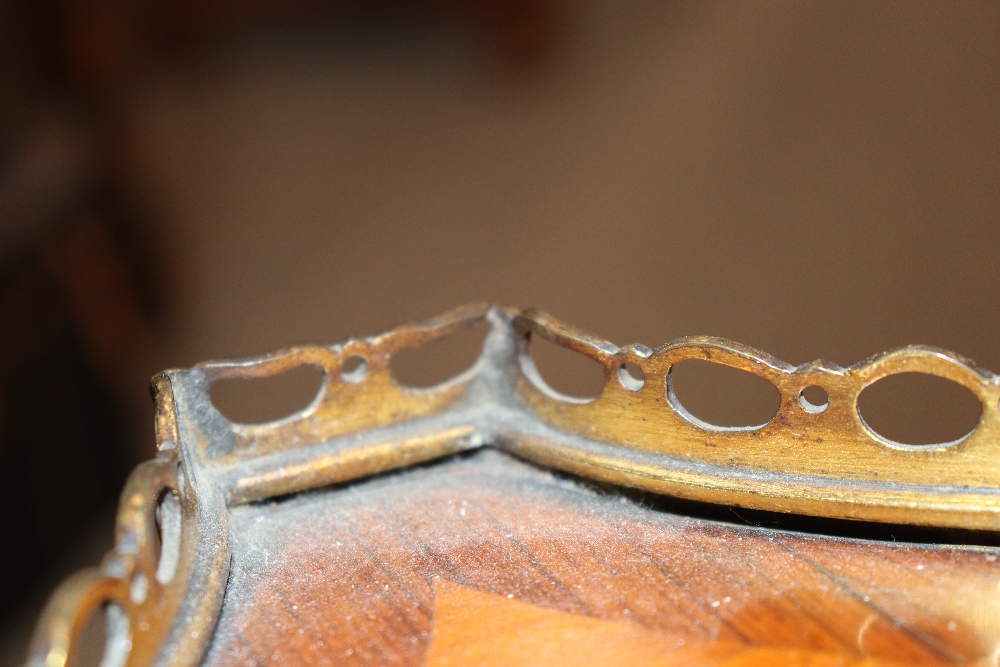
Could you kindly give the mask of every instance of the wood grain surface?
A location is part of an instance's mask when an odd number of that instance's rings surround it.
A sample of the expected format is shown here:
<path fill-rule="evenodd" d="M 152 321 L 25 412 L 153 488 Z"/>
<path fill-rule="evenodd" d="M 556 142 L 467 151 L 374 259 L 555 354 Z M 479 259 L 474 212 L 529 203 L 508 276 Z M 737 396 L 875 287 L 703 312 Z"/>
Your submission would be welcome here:
<path fill-rule="evenodd" d="M 497 452 L 483 452 L 346 486 L 235 508 L 232 513 L 233 557 L 227 596 L 206 664 L 213 666 L 378 664 L 397 665 L 519 664 L 550 665 L 642 664 L 811 665 L 888 664 L 988 664 L 1000 643 L 1000 573 L 996 549 L 866 541 L 734 525 L 672 514 L 550 474 Z"/>

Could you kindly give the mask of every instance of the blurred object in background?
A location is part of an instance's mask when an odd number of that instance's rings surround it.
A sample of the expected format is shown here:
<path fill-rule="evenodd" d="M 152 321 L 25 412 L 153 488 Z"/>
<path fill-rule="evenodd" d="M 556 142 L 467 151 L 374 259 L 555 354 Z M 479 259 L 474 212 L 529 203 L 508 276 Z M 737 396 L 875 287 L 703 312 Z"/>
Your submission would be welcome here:
<path fill-rule="evenodd" d="M 135 155 L 143 138 L 134 134 L 129 108 L 158 71 L 194 64 L 218 42 L 282 25 L 351 22 L 365 24 L 441 20 L 470 25 L 509 72 L 530 73 L 548 57 L 555 39 L 554 7 L 544 0 L 338 2 L 305 0 L 138 2 L 128 0 L 6 2 L 0 10 L 0 472 L 0 503 L 9 510 L 0 545 L 0 596 L 5 602 L 0 620 L 0 663 L 19 664 L 27 634 L 48 591 L 71 569 L 97 562 L 93 555 L 110 546 L 113 537 L 108 524 L 128 470 L 151 455 L 151 405 L 144 389 L 149 377 L 166 365 L 162 341 L 169 317 L 170 288 L 176 286 L 172 248 L 186 240 L 157 234 L 161 227 L 147 202 Z"/>
<path fill-rule="evenodd" d="M 91 531 L 91 524 L 112 512 L 128 469 L 152 453 L 148 424 L 152 414 L 142 396 L 142 379 L 159 360 L 150 332 L 154 307 L 149 290 L 139 276 L 140 259 L 128 239 L 128 223 L 116 217 L 114 206 L 103 200 L 99 185 L 87 181 L 63 136 L 41 136 L 42 142 L 9 161 L 0 186 L 0 210 L 5 223 L 0 270 L 0 502 L 8 511 L 0 544 L 0 596 L 6 601 L 5 612 L 16 611 L 30 593 L 37 596 L 40 581 L 52 581 L 51 570 L 66 561 L 69 550 Z"/>
<path fill-rule="evenodd" d="M 162 0 L 15 1 L 0 4 L 0 478 L 5 506 L 19 508 L 1 545 L 0 584 L 8 616 L 0 657 L 19 663 L 26 628 L 61 572 L 95 561 L 92 535 L 113 536 L 84 524 L 106 520 L 128 466 L 151 455 L 151 409 L 144 387 L 161 368 L 376 332 L 474 300 L 537 307 L 616 343 L 659 344 L 682 334 L 714 334 L 753 345 L 796 365 L 820 357 L 845 365 L 908 342 L 948 347 L 1000 372 L 998 236 L 1000 197 L 1000 4 L 991 1 L 802 3 L 474 1 Z M 861 408 L 881 432 L 903 439 L 945 438 L 979 418 L 961 391 L 918 383 L 902 388 L 879 383 Z M 686 408 L 716 423 L 753 423 L 773 408 L 773 392 L 716 368 L 694 368 L 677 386 Z M 280 414 L 309 402 L 317 378 L 304 375 L 266 387 L 220 388 L 212 397 L 231 414 Z M 589 369 L 538 347 L 539 366 L 554 387 L 586 396 Z M 467 362 L 475 346 L 462 344 L 398 370 L 417 374 Z"/>

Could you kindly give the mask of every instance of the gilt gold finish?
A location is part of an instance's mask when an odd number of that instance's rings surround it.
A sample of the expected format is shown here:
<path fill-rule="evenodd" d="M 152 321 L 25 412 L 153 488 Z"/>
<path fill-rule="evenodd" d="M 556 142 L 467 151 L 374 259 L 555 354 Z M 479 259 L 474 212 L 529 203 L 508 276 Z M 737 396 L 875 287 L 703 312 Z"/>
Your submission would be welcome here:
<path fill-rule="evenodd" d="M 167 371 L 153 379 L 159 456 L 135 469 L 122 495 L 114 549 L 99 569 L 73 576 L 57 590 L 39 622 L 28 665 L 58 667 L 67 664 L 84 621 L 95 608 L 112 605 L 112 657 L 127 665 L 197 665 L 205 654 L 226 592 L 230 553 L 228 518 L 237 506 L 356 479 L 483 447 L 492 447 L 540 464 L 584 477 L 696 500 L 814 516 L 996 531 L 1000 526 L 1000 379 L 959 356 L 935 348 L 909 347 L 877 356 L 845 369 L 822 361 L 795 367 L 736 343 L 704 336 L 680 339 L 653 350 L 640 345 L 619 347 L 574 329 L 545 314 L 479 304 L 458 309 L 426 323 L 329 346 L 303 346 L 255 359 L 205 363 L 190 369 Z M 884 440 L 863 423 L 856 404 L 861 390 L 881 378 L 901 372 L 921 372 L 953 380 L 973 392 L 982 401 L 982 418 L 974 431 L 959 441 L 928 447 L 912 447 Z M 684 409 L 671 389 L 671 367 L 692 357 L 732 366 L 768 379 L 781 393 L 781 408 L 767 424 L 747 429 L 721 428 L 700 421 Z M 229 422 L 212 406 L 208 391 L 213 380 L 275 375 L 306 363 L 322 368 L 326 378 L 315 400 L 302 411 L 275 422 L 250 425 Z M 402 348 L 416 347 L 484 322 L 491 328 L 475 366 L 441 385 L 427 389 L 405 387 L 392 378 L 388 361 Z M 588 403 L 570 399 L 545 386 L 527 352 L 532 338 L 540 336 L 598 361 L 607 377 L 601 395 Z M 800 401 L 801 390 L 811 384 L 825 388 L 830 402 L 822 411 Z M 619 372 L 625 362 L 637 364 L 645 373 L 645 383 L 631 382 Z M 154 544 L 157 529 L 164 544 L 158 555 Z"/>
<path fill-rule="evenodd" d="M 773 510 L 844 518 L 989 529 L 998 527 L 1000 467 L 1000 385 L 997 377 L 957 354 L 926 346 L 912 346 L 878 355 L 846 369 L 821 361 L 794 367 L 757 350 L 720 338 L 690 337 L 673 341 L 654 351 L 641 346 L 615 347 L 534 310 L 514 319 L 522 349 L 519 359 L 524 371 L 516 388 L 535 416 L 560 431 L 601 443 L 614 443 L 618 448 L 557 446 L 530 436 L 518 438 L 518 451 L 555 467 L 611 481 L 696 499 Z M 885 440 L 864 423 L 856 403 L 862 389 L 889 375 L 916 372 L 947 378 L 969 389 L 982 403 L 982 416 L 976 428 L 961 440 L 934 446 L 911 446 Z M 747 428 L 718 427 L 703 422 L 685 410 L 671 388 L 670 371 L 674 364 L 685 359 L 700 359 L 731 366 L 765 378 L 781 392 L 778 412 L 763 426 Z M 589 403 L 567 400 L 546 387 L 523 348 L 534 334 L 597 360 L 605 368 L 606 382 L 601 395 Z M 634 391 L 618 380 L 618 371 L 627 361 L 640 366 L 646 383 Z M 830 401 L 823 411 L 812 410 L 799 396 L 811 384 L 824 388 Z"/>

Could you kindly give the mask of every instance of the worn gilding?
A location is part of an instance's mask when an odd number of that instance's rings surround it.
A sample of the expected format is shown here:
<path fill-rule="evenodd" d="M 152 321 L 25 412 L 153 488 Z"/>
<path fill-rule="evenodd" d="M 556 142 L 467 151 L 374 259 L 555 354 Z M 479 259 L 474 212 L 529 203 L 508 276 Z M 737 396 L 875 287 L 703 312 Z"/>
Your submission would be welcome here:
<path fill-rule="evenodd" d="M 794 367 L 755 350 L 719 338 L 683 338 L 653 350 L 640 345 L 619 347 L 574 329 L 542 313 L 473 304 L 425 323 L 328 346 L 304 346 L 254 359 L 206 363 L 187 370 L 168 371 L 153 379 L 159 456 L 134 471 L 122 495 L 115 546 L 100 568 L 76 575 L 57 589 L 39 623 L 28 660 L 31 666 L 61 667 L 69 660 L 86 617 L 96 609 L 110 605 L 115 618 L 111 658 L 128 665 L 194 665 L 201 661 L 222 604 L 229 564 L 228 511 L 233 506 L 356 479 L 488 445 L 544 465 L 586 477 L 698 500 L 818 516 L 987 530 L 1000 529 L 1000 379 L 963 358 L 938 349 L 914 346 L 886 353 L 844 369 L 821 361 Z M 977 429 L 959 441 L 928 447 L 911 447 L 883 440 L 863 422 L 856 406 L 860 391 L 881 378 L 901 372 L 921 372 L 953 380 L 973 392 L 983 405 Z M 745 370 L 769 380 L 781 394 L 780 410 L 766 425 L 747 429 L 720 428 L 700 421 L 681 407 L 669 387 L 673 363 L 695 357 Z M 215 379 L 270 376 L 304 364 L 319 366 L 326 376 L 316 399 L 302 411 L 278 421 L 251 425 L 228 422 L 212 405 L 207 391 Z M 404 348 L 416 347 L 485 321 L 491 326 L 481 356 L 470 370 L 437 387 L 419 390 L 398 384 L 388 368 L 393 354 Z M 547 388 L 535 370 L 527 349 L 536 335 L 597 360 L 607 378 L 601 395 L 589 402 L 572 401 Z M 154 546 L 158 506 L 162 528 L 176 511 L 176 535 L 164 534 L 164 549 L 176 548 L 176 562 L 164 568 Z M 803 387 L 820 385 L 830 397 L 826 410 L 814 411 L 798 399 Z M 640 366 L 646 378 L 641 388 L 618 373 L 626 361 Z M 343 373 L 344 363 L 360 357 L 360 370 Z"/>

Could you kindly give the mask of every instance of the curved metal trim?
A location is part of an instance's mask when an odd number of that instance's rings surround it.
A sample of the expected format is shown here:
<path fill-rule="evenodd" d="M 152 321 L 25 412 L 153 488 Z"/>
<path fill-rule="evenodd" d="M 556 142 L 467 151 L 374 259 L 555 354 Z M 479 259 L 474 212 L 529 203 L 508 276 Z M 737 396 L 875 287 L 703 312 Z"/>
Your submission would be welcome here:
<path fill-rule="evenodd" d="M 100 568 L 75 575 L 56 590 L 40 620 L 28 662 L 33 667 L 64 667 L 87 615 L 108 602 L 120 606 L 129 622 L 127 666 L 198 664 L 208 646 L 225 593 L 230 555 L 227 512 L 230 506 L 348 481 L 484 446 L 493 446 L 537 463 L 587 477 L 703 501 L 828 517 L 994 530 L 1000 529 L 1000 378 L 960 356 L 931 347 L 912 346 L 875 356 L 845 369 L 822 360 L 795 367 L 741 344 L 710 337 L 684 337 L 653 350 L 641 345 L 618 347 L 542 313 L 477 304 L 460 308 L 425 323 L 328 346 L 302 346 L 252 359 L 208 362 L 187 370 L 167 371 L 153 379 L 158 457 L 134 470 L 122 495 L 115 546 Z M 938 447 L 899 447 L 873 434 L 857 412 L 857 397 L 865 387 L 890 374 L 916 371 L 951 379 L 972 391 L 984 405 L 980 424 L 964 439 Z M 703 358 L 750 372 L 769 380 L 783 396 L 778 412 L 767 424 L 749 429 L 722 429 L 696 419 L 669 397 L 669 370 L 675 362 Z M 208 390 L 215 379 L 271 376 L 303 364 L 321 366 L 327 377 L 314 402 L 280 421 L 251 425 L 228 422 L 211 403 Z M 419 346 L 484 321 L 492 328 L 474 367 L 437 387 L 417 389 L 400 385 L 389 372 L 389 359 L 400 349 Z M 581 403 L 539 387 L 525 363 L 530 337 L 537 335 L 596 360 L 605 368 L 606 384 L 598 398 Z M 167 582 L 158 580 L 154 543 L 156 505 L 165 489 L 177 496 L 181 514 L 177 573 Z M 825 410 L 811 411 L 798 401 L 804 386 L 820 385 L 830 397 Z M 646 377 L 643 385 L 624 386 L 617 374 L 626 361 L 636 364 Z M 368 364 L 364 377 L 343 378 L 343 362 L 359 355 Z"/>

